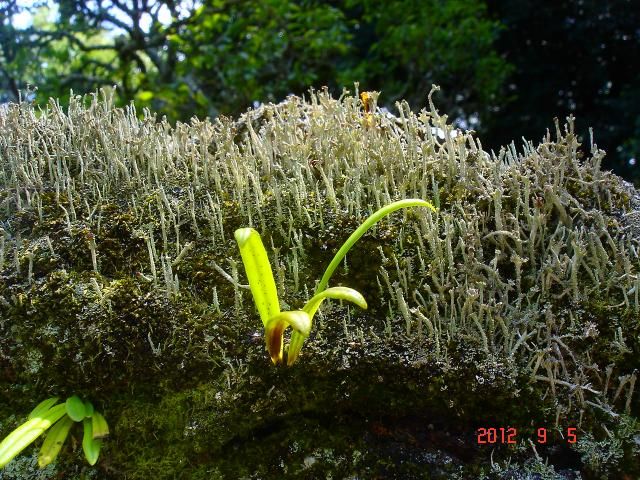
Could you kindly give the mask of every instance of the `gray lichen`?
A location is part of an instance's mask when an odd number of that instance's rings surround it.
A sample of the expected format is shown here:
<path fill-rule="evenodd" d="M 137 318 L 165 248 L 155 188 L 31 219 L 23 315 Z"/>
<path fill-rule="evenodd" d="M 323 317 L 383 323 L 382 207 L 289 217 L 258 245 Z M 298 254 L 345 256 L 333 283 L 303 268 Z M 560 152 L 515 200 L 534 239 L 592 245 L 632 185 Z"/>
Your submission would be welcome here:
<path fill-rule="evenodd" d="M 73 97 L 66 111 L 54 101 L 41 113 L 26 105 L 12 105 L 0 117 L 0 378 L 3 419 L 48 394 L 91 397 L 116 427 L 98 468 L 114 478 L 224 477 L 248 467 L 246 478 L 286 475 L 356 476 L 441 474 L 443 479 L 488 473 L 489 452 L 475 446 L 474 429 L 488 422 L 508 422 L 533 432 L 532 421 L 559 430 L 576 425 L 584 441 L 572 449 L 583 472 L 639 472 L 633 434 L 616 435 L 623 418 L 637 418 L 640 407 L 635 385 L 640 364 L 640 238 L 635 220 L 639 209 L 637 192 L 600 166 L 604 153 L 593 144 L 582 147 L 570 119 L 535 146 L 530 142 L 488 154 L 474 134 L 454 129 L 429 100 L 429 109 L 415 114 L 400 102 L 397 117 L 378 111 L 366 119 L 357 96 L 343 95 L 338 101 L 320 92 L 248 112 L 239 119 L 196 120 L 173 127 L 148 111 L 114 108 L 108 96 Z M 271 367 L 260 340 L 259 325 L 233 238 L 235 228 L 253 225 L 265 239 L 284 306 L 298 306 L 314 287 L 333 252 L 368 215 L 390 201 L 412 197 L 433 200 L 440 213 L 415 210 L 398 213 L 374 228 L 354 248 L 334 281 L 361 290 L 370 305 L 367 313 L 334 306 L 323 310 L 298 366 L 284 372 Z M 531 449 L 524 439 L 518 457 L 523 465 L 544 465 L 545 448 Z M 465 445 L 462 449 L 425 430 L 433 421 Z M 594 457 L 586 446 L 606 442 L 613 453 Z M 404 472 L 385 464 L 404 452 Z M 497 452 L 494 465 L 502 465 L 511 454 L 505 448 Z M 72 469 L 75 457 L 69 455 L 60 468 Z M 432 459 L 452 458 L 449 470 Z M 422 428 L 401 426 L 410 419 Z M 331 418 L 341 426 L 325 428 Z"/>

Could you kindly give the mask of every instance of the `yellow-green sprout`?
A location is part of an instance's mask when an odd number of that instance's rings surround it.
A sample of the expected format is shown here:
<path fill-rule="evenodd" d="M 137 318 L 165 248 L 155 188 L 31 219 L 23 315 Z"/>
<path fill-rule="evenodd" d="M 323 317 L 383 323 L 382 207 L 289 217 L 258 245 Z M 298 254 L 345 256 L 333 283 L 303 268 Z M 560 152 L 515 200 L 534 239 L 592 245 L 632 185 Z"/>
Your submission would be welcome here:
<path fill-rule="evenodd" d="M 87 401 L 83 402 L 78 396 L 73 395 L 63 403 L 57 403 L 59 398 L 55 397 L 43 401 L 34 408 L 25 422 L 13 431 L 0 442 L 0 470 L 30 444 L 46 431 L 48 431 L 38 456 L 38 466 L 43 468 L 55 460 L 61 449 L 73 424 L 77 422 L 84 422 L 83 450 L 88 461 L 92 466 L 96 463 L 99 455 L 102 439 L 109 434 L 108 426 L 103 416 L 98 412 L 94 411 L 93 405 Z"/>
<path fill-rule="evenodd" d="M 266 251 L 258 232 L 251 228 L 241 228 L 235 231 L 235 238 L 238 244 L 253 298 L 265 329 L 266 347 L 274 364 L 283 362 L 283 337 L 285 329 L 290 325 L 293 330 L 287 356 L 287 364 L 292 365 L 296 360 L 304 342 L 311 330 L 313 317 L 324 299 L 336 299 L 349 301 L 364 309 L 368 308 L 366 301 L 358 291 L 347 287 L 327 287 L 330 278 L 347 253 L 359 238 L 376 223 L 385 216 L 402 208 L 423 206 L 436 211 L 435 207 L 429 202 L 418 199 L 408 199 L 394 202 L 380 209 L 367 218 L 363 224 L 358 227 L 342 246 L 331 261 L 317 287 L 315 295 L 299 310 L 281 312 L 276 285 Z"/>

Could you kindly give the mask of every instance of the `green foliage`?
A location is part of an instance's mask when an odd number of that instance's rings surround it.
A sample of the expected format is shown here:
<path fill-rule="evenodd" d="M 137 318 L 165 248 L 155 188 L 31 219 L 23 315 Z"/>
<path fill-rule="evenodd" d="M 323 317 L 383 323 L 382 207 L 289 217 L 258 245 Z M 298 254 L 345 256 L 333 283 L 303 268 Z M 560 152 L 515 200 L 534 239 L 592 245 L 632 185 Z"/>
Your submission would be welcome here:
<path fill-rule="evenodd" d="M 501 90 L 509 69 L 492 46 L 500 25 L 487 17 L 485 4 L 471 0 L 412 2 L 401 1 L 357 0 L 334 2 L 283 0 L 224 2 L 205 0 L 196 6 L 159 0 L 129 9 L 117 4 L 105 9 L 82 2 L 59 2 L 60 20 L 55 22 L 48 18 L 48 7 L 32 8 L 38 19 L 28 31 L 18 31 L 7 25 L 6 40 L 15 53 L 7 61 L 10 79 L 38 85 L 42 102 L 50 95 L 66 100 L 70 88 L 77 92 L 90 91 L 106 85 L 117 85 L 121 105 L 135 98 L 138 107 L 151 107 L 174 119 L 187 119 L 194 115 L 238 114 L 255 102 L 279 101 L 290 93 L 302 94 L 311 86 L 328 86 L 336 92 L 358 80 L 371 88 L 384 90 L 387 107 L 403 96 L 414 107 L 424 106 L 425 94 L 436 81 L 459 96 L 442 99 L 447 110 L 457 115 L 486 112 Z M 171 12 L 171 20 L 160 22 L 157 13 L 160 6 Z M 140 27 L 137 19 L 144 16 L 153 20 L 146 30 Z M 40 62 L 33 62 L 35 48 Z"/>
<path fill-rule="evenodd" d="M 103 439 L 109 435 L 109 428 L 105 418 L 101 413 L 97 412 L 93 412 L 93 414 L 84 418 L 85 421 L 91 418 L 92 432 L 92 439 Z"/>
<path fill-rule="evenodd" d="M 327 288 L 328 282 L 338 266 L 360 237 L 384 217 L 402 208 L 422 206 L 436 211 L 432 204 L 423 200 L 407 199 L 394 202 L 381 208 L 368 217 L 363 224 L 359 226 L 340 248 L 328 266 L 316 290 L 316 295 L 307 302 L 301 311 L 280 312 L 279 302 L 275 282 L 265 249 L 258 233 L 249 227 L 236 230 L 235 237 L 239 246 L 254 301 L 264 324 L 267 347 L 273 362 L 277 364 L 283 360 L 283 331 L 290 325 L 294 329 L 288 351 L 287 365 L 292 365 L 297 358 L 305 338 L 309 335 L 313 318 L 324 299 L 329 298 L 349 301 L 366 310 L 367 304 L 364 298 L 358 291 L 345 287 L 337 287 Z"/>
<path fill-rule="evenodd" d="M 171 37 L 171 44 L 185 53 L 185 59 L 178 65 L 179 73 L 193 77 L 198 87 L 184 91 L 197 111 L 208 103 L 222 114 L 235 114 L 256 102 L 276 101 L 291 93 L 303 93 L 310 85 L 329 82 L 336 76 L 335 59 L 350 53 L 349 42 L 351 37 L 343 12 L 337 7 L 319 1 L 301 2 L 290 0 L 266 0 L 231 4 L 219 13 L 211 14 L 212 2 L 205 2 L 195 15 L 192 23 L 183 35 Z M 198 92 L 202 93 L 202 99 L 197 98 Z"/>
<path fill-rule="evenodd" d="M 379 209 L 366 219 L 352 234 L 339 249 L 327 268 L 317 288 L 316 292 L 318 293 L 324 290 L 328 284 L 329 280 L 342 260 L 357 241 L 372 227 L 384 217 L 400 209 L 420 206 L 429 208 L 435 212 L 436 210 L 432 204 L 426 201 L 417 199 L 407 199 L 394 202 Z"/>
<path fill-rule="evenodd" d="M 98 459 L 102 440 L 94 436 L 93 429 L 93 425 L 91 419 L 85 419 L 83 421 L 83 436 L 82 445 L 85 456 L 90 465 L 94 466 Z"/>
<path fill-rule="evenodd" d="M 465 118 L 472 113 L 486 114 L 496 102 L 511 71 L 509 66 L 495 49 L 494 44 L 501 26 L 497 21 L 489 19 L 485 3 L 469 0 L 408 2 L 404 0 L 349 0 L 345 3 L 350 10 L 362 38 L 357 40 L 358 52 L 353 69 L 339 72 L 341 83 L 348 84 L 358 80 L 369 88 L 383 91 L 386 104 L 390 106 L 397 100 L 406 99 L 414 109 L 424 106 L 426 94 L 435 83 L 457 96 L 443 99 L 443 106 L 448 114 Z"/>
<path fill-rule="evenodd" d="M 28 420 L 35 419 L 33 418 L 39 417 L 44 414 L 57 403 L 59 397 L 53 397 L 43 401 L 35 407 L 29 415 Z"/>
<path fill-rule="evenodd" d="M 280 312 L 277 290 L 267 255 L 260 236 L 256 231 L 250 228 L 243 228 L 235 231 L 234 236 L 239 247 L 254 300 L 262 321 L 265 326 L 269 319 Z"/>
<path fill-rule="evenodd" d="M 109 434 L 108 426 L 103 416 L 99 413 L 94 411 L 92 404 L 82 401 L 78 396 L 74 395 L 67 399 L 65 403 L 56 404 L 59 398 L 55 397 L 45 400 L 36 406 L 28 416 L 27 421 L 10 433 L 0 444 L 0 469 L 4 467 L 24 449 L 46 431 L 49 430 L 38 455 L 38 464 L 40 468 L 44 468 L 55 460 L 68 435 L 71 428 L 75 422 L 83 422 L 84 431 L 83 448 L 87 460 L 92 466 L 96 463 L 98 458 L 102 439 Z"/>

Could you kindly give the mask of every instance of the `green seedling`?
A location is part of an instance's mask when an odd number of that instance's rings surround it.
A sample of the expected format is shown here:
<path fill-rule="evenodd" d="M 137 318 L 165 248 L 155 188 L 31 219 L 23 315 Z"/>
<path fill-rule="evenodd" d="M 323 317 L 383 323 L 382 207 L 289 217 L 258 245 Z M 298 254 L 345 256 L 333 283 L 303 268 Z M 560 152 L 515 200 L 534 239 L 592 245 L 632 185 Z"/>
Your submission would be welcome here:
<path fill-rule="evenodd" d="M 103 416 L 98 412 L 94 411 L 93 405 L 89 402 L 83 402 L 77 395 L 69 397 L 64 403 L 59 403 L 56 397 L 45 400 L 36 406 L 29 415 L 26 422 L 9 434 L 0 444 L 0 470 L 44 432 L 49 430 L 40 450 L 38 461 L 39 467 L 43 468 L 55 460 L 74 423 L 83 421 L 84 433 L 82 444 L 85 456 L 90 464 L 94 465 L 97 461 L 102 440 L 109 434 L 108 426 Z"/>
<path fill-rule="evenodd" d="M 363 296 L 356 290 L 346 287 L 328 287 L 329 280 L 347 253 L 364 233 L 385 216 L 401 208 L 414 207 L 427 207 L 435 212 L 436 208 L 429 202 L 418 199 L 407 199 L 394 202 L 380 209 L 367 218 L 363 224 L 359 226 L 340 248 L 330 263 L 318 285 L 314 296 L 299 310 L 281 312 L 275 281 L 265 248 L 258 232 L 251 228 L 241 228 L 235 231 L 234 235 L 239 247 L 251 291 L 259 314 L 265 328 L 265 337 L 267 349 L 274 364 L 283 362 L 283 337 L 285 329 L 291 325 L 293 331 L 288 349 L 287 364 L 292 365 L 296 360 L 304 342 L 311 330 L 313 317 L 324 300 L 328 298 L 349 301 L 364 309 L 368 306 Z"/>

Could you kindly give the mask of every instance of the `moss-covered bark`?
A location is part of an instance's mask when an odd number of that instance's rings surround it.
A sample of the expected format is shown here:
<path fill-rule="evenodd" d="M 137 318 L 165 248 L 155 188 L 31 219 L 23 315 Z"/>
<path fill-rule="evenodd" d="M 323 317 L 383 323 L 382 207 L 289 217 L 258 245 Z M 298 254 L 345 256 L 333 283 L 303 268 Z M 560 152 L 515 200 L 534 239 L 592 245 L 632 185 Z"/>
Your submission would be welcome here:
<path fill-rule="evenodd" d="M 634 391 L 640 352 L 638 193 L 598 166 L 603 153 L 592 147 L 587 157 L 569 125 L 554 139 L 489 156 L 471 134 L 455 132 L 433 108 L 415 115 L 402 104 L 398 118 L 379 112 L 366 121 L 356 96 L 335 100 L 321 92 L 306 102 L 296 98 L 249 113 L 238 120 L 196 121 L 173 128 L 148 114 L 140 121 L 132 109 L 113 109 L 108 98 L 73 101 L 66 112 L 54 104 L 39 116 L 27 105 L 13 105 L 0 118 L 0 243 L 0 436 L 7 435 L 42 397 L 77 394 L 92 401 L 113 427 L 96 467 L 85 466 L 77 444 L 66 446 L 55 466 L 38 473 L 29 449 L 0 473 L 5 478 L 335 478 L 609 478 L 640 475 L 639 399 Z M 359 289 L 370 304 L 366 313 L 341 305 L 323 307 L 296 366 L 275 368 L 265 352 L 260 322 L 248 290 L 232 231 L 247 225 L 259 230 L 268 249 L 284 307 L 301 308 L 336 249 L 371 212 L 395 199 L 413 197 L 435 201 L 439 214 L 417 211 L 396 212 L 359 241 L 332 282 Z M 517 427 L 516 446 L 478 446 L 477 427 Z M 536 445 L 536 427 L 548 427 L 550 444 Z M 568 427 L 577 427 L 578 442 L 572 446 L 565 440 Z"/>

